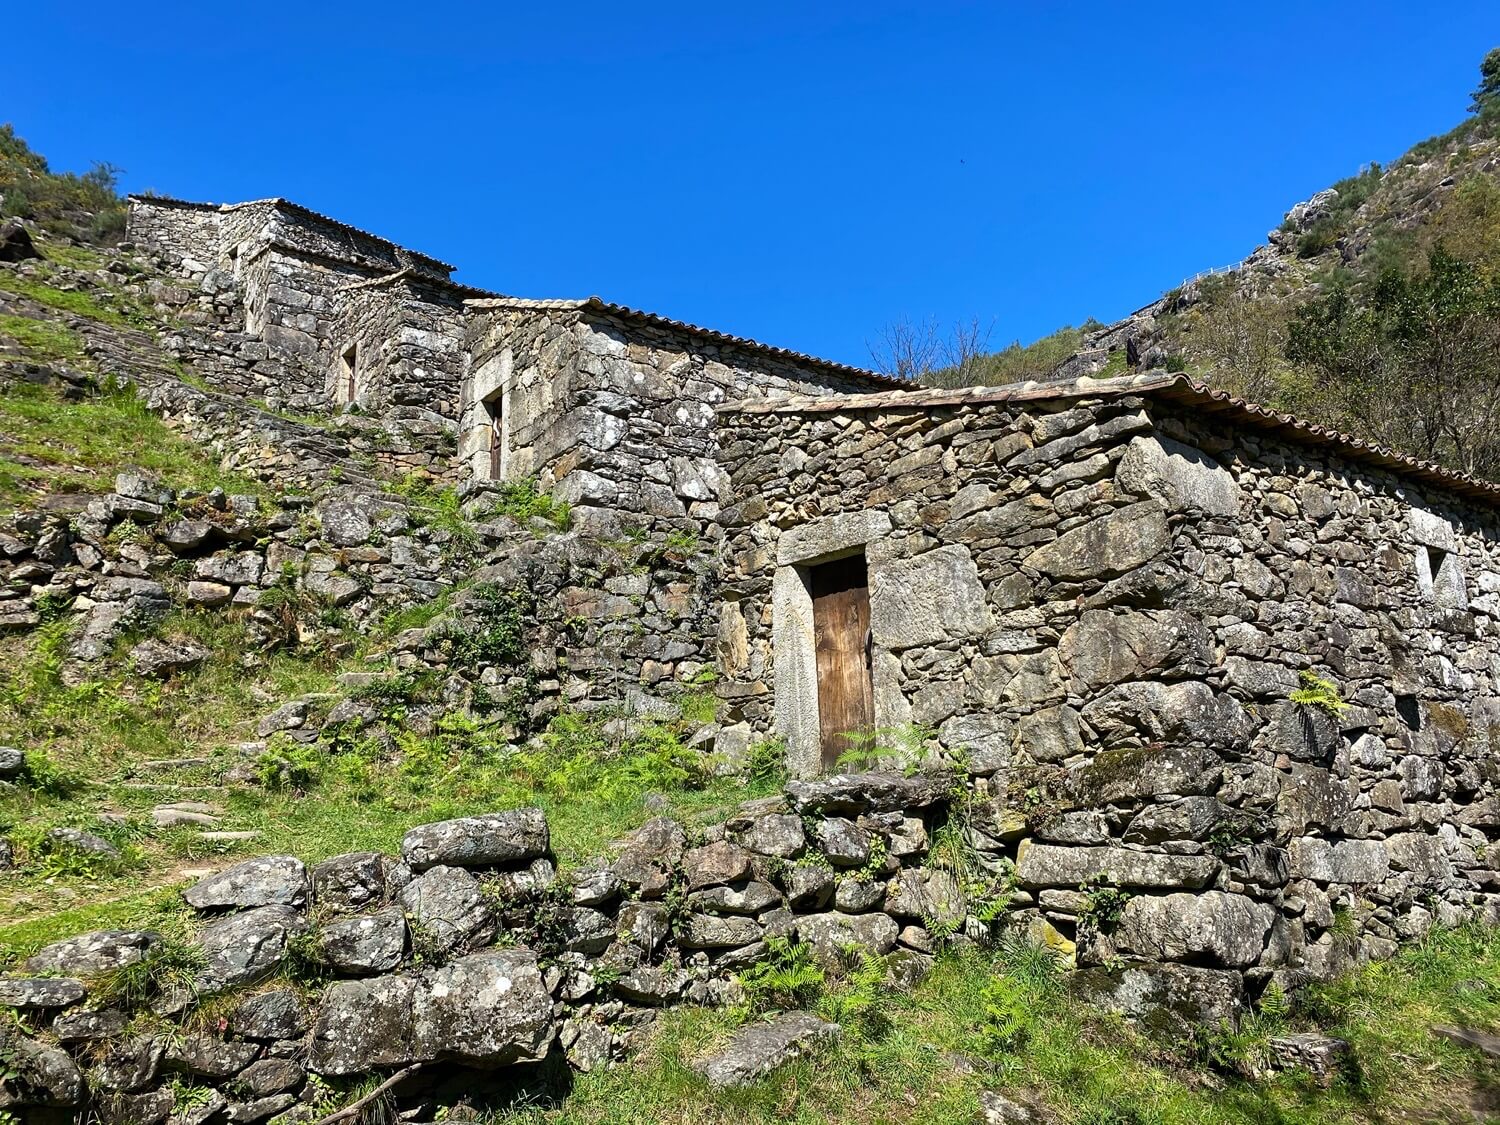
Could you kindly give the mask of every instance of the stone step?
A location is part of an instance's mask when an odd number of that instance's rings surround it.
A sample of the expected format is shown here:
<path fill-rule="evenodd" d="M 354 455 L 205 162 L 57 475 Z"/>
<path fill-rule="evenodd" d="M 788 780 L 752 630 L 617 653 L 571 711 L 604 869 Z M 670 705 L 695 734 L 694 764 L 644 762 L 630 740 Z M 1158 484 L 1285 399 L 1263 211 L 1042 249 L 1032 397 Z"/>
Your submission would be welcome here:
<path fill-rule="evenodd" d="M 139 771 L 152 772 L 169 772 L 199 768 L 207 766 L 210 760 L 206 758 L 177 758 L 173 759 L 150 760 L 138 763 L 135 768 Z"/>

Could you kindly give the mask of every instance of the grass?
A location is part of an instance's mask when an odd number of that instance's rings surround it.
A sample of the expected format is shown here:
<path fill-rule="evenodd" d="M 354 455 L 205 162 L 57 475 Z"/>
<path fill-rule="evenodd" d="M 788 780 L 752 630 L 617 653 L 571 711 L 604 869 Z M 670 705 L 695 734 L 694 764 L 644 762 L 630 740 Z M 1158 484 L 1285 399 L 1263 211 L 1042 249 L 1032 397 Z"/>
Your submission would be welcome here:
<path fill-rule="evenodd" d="M 908 995 L 872 986 L 857 970 L 851 983 L 813 989 L 812 1008 L 844 1024 L 843 1040 L 740 1091 L 712 1092 L 690 1068 L 691 1060 L 719 1045 L 752 1011 L 678 1011 L 664 1015 L 643 1054 L 632 1065 L 578 1077 L 561 1105 L 496 1112 L 483 1120 L 510 1125 L 623 1125 L 644 1120 L 717 1125 L 846 1122 L 967 1125 L 977 1119 L 977 1095 L 983 1088 L 1037 1096 L 1058 1125 L 1341 1125 L 1348 1123 L 1475 1120 L 1462 1109 L 1466 1097 L 1492 1089 L 1496 1073 L 1479 1055 L 1432 1036 L 1431 1023 L 1452 1020 L 1493 1027 L 1500 1016 L 1500 934 L 1467 929 L 1438 933 L 1395 959 L 1309 993 L 1304 1012 L 1285 1017 L 1286 1028 L 1320 1028 L 1351 1042 L 1350 1065 L 1327 1090 L 1299 1072 L 1256 1082 L 1204 1063 L 1203 1047 L 1153 1041 L 1123 1021 L 1074 1001 L 1044 952 L 1018 944 L 943 956 L 931 976 Z"/>
<path fill-rule="evenodd" d="M 255 480 L 220 469 L 216 461 L 165 425 L 128 386 L 107 386 L 82 401 L 70 402 L 50 388 L 20 383 L 0 393 L 0 508 L 30 506 L 48 494 L 63 492 L 103 492 L 111 489 L 116 472 L 133 466 L 176 488 L 224 488 L 227 492 L 266 495 L 267 487 Z M 0 335 L 9 332 L 6 318 L 0 318 Z"/>
<path fill-rule="evenodd" d="M 0 877 L 0 918 L 24 923 L 20 932 L 0 926 L 0 960 L 46 934 L 56 938 L 113 921 L 144 885 L 179 883 L 184 868 L 240 855 L 291 851 L 310 863 L 346 851 L 374 849 L 396 854 L 404 832 L 418 823 L 535 804 L 546 810 L 564 863 L 586 859 L 663 809 L 690 822 L 722 817 L 746 796 L 772 792 L 780 779 L 766 775 L 751 786 L 710 777 L 699 754 L 683 746 L 684 727 L 648 723 L 626 736 L 611 736 L 602 722 L 567 714 L 555 720 L 534 747 L 516 748 L 508 724 L 449 712 L 421 731 L 405 717 L 418 688 L 400 683 L 367 699 L 388 717 L 396 748 L 357 732 L 311 746 L 273 740 L 257 766 L 266 786 L 217 787 L 225 769 L 245 762 L 234 745 L 254 737 L 254 722 L 277 701 L 328 691 L 339 671 L 369 667 L 356 651 L 340 665 L 318 648 L 254 654 L 245 621 L 208 612 L 183 612 L 161 625 L 159 633 L 197 640 L 214 654 L 198 671 L 162 682 L 140 680 L 123 669 L 71 686 L 60 678 L 70 622 L 63 617 L 0 646 L 0 744 L 27 746 L 34 767 L 32 782 L 0 796 L 0 821 L 22 850 L 23 867 Z M 259 832 L 249 842 L 204 841 L 197 827 L 150 829 L 152 806 L 181 799 L 207 799 L 220 806 L 221 828 Z M 67 825 L 107 836 L 125 853 L 118 865 L 70 865 L 41 854 L 47 829 Z M 162 777 L 139 770 L 142 760 L 205 757 L 208 764 Z M 95 900 L 97 917 L 74 903 L 80 896 Z M 410 612 L 390 621 L 398 629 L 417 616 Z M 33 921 L 62 907 L 55 923 Z M 364 642 L 367 649 L 383 643 L 378 635 Z"/>
<path fill-rule="evenodd" d="M 116 299 L 115 294 L 94 284 L 90 289 L 60 289 L 32 277 L 10 272 L 0 279 L 0 288 L 26 297 L 56 311 L 84 317 L 117 327 L 141 326 L 149 322 L 130 300 L 118 298 L 128 306 L 123 310 L 100 299 Z M 55 244 L 45 243 L 48 254 L 55 251 Z"/>
<path fill-rule="evenodd" d="M 6 314 L 0 316 L 0 337 L 12 338 L 33 360 L 73 362 L 81 361 L 84 353 L 82 340 L 75 332 L 62 324 Z"/>

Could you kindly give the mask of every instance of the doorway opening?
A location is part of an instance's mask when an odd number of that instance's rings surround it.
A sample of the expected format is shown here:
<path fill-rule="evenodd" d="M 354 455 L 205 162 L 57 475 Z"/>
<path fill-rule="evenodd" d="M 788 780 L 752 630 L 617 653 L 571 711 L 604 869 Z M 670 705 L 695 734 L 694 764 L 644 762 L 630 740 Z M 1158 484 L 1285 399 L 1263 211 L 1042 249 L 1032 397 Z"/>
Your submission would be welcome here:
<path fill-rule="evenodd" d="M 874 731 L 874 709 L 871 658 L 869 585 L 865 555 L 861 553 L 807 568 L 807 584 L 812 600 L 822 767 L 826 770 L 837 769 L 838 758 Z"/>
<path fill-rule="evenodd" d="M 504 428 L 503 389 L 498 391 L 481 402 L 485 420 L 486 438 L 488 449 L 488 477 L 492 480 L 504 480 L 505 441 Z"/>
<path fill-rule="evenodd" d="M 357 343 L 349 346 L 341 355 L 340 366 L 339 401 L 346 403 L 353 403 L 357 401 L 357 381 L 358 347 Z"/>

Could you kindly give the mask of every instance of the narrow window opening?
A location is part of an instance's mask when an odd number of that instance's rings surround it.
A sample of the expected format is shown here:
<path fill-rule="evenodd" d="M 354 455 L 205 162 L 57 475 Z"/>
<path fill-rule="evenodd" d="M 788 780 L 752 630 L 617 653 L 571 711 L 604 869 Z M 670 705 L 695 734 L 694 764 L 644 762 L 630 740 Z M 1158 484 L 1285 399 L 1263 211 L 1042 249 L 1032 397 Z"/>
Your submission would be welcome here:
<path fill-rule="evenodd" d="M 498 392 L 481 403 L 484 411 L 489 459 L 488 471 L 490 480 L 504 480 L 505 446 L 503 392 Z"/>
<path fill-rule="evenodd" d="M 807 583 L 812 599 L 822 766 L 827 770 L 836 769 L 840 757 L 873 731 L 874 716 L 868 576 L 865 557 L 863 553 L 808 568 Z"/>
<path fill-rule="evenodd" d="M 340 380 L 339 393 L 340 401 L 347 403 L 357 402 L 358 344 L 351 344 L 342 354 L 340 364 Z"/>
<path fill-rule="evenodd" d="M 1398 715 L 1409 730 L 1414 731 L 1419 731 L 1421 727 L 1421 714 L 1419 702 L 1417 696 L 1413 694 L 1396 694 L 1395 699 L 1396 710 Z"/>
<path fill-rule="evenodd" d="M 1417 571 L 1419 590 L 1424 600 L 1446 610 L 1462 610 L 1468 607 L 1466 583 L 1461 560 L 1456 554 L 1438 547 L 1424 545 L 1418 548 Z"/>

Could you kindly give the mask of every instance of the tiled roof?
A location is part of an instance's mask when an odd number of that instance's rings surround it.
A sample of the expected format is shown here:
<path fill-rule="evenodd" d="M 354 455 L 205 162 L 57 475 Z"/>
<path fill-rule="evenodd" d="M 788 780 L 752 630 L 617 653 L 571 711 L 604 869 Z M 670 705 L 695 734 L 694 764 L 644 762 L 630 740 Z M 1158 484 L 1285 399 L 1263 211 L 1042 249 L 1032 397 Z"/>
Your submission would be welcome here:
<path fill-rule="evenodd" d="M 896 379 L 871 371 L 688 323 L 657 314 L 607 302 L 596 296 L 579 299 L 536 299 L 505 297 L 467 301 L 467 305 L 477 308 L 503 308 L 549 310 L 575 310 L 607 316 L 631 322 L 669 329 L 704 340 L 749 351 L 867 383 L 890 388 L 908 388 L 919 385 L 905 380 Z"/>
<path fill-rule="evenodd" d="M 1137 395 L 1149 396 L 1188 406 L 1201 413 L 1221 415 L 1239 424 L 1303 445 L 1330 447 L 1349 460 L 1383 468 L 1408 478 L 1439 486 L 1451 492 L 1500 506 L 1500 484 L 1401 453 L 1380 444 L 1253 403 L 1180 374 L 1158 371 L 1103 379 L 1086 377 L 1070 380 L 1024 382 L 995 386 L 946 389 L 923 389 L 863 395 L 811 396 L 747 400 L 718 407 L 722 413 L 821 413 L 996 404 L 1042 400 Z"/>
<path fill-rule="evenodd" d="M 260 205 L 272 205 L 280 209 L 314 219 L 432 263 L 451 272 L 457 267 L 426 254 L 403 246 L 383 237 L 312 210 L 285 198 L 277 197 L 233 203 L 220 204 L 190 201 L 159 195 L 130 194 L 127 198 L 132 201 L 202 210 L 229 212 L 248 207 Z"/>

